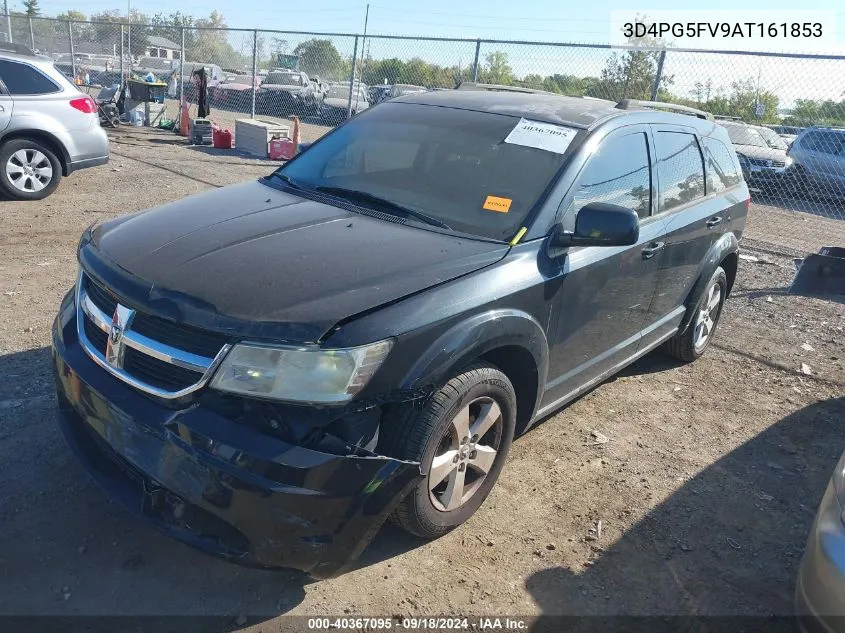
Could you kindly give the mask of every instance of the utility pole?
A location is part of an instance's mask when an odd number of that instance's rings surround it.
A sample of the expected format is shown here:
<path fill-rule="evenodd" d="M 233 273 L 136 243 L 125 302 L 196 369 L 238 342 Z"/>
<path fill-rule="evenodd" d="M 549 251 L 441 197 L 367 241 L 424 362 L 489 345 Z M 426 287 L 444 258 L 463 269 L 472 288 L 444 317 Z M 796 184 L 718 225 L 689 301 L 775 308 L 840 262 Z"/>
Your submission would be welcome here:
<path fill-rule="evenodd" d="M 4 12 L 6 16 L 7 28 L 8 42 L 11 43 L 13 42 L 12 32 L 11 17 L 8 6 L 8 0 L 4 0 Z"/>
<path fill-rule="evenodd" d="M 129 74 L 131 75 L 132 62 L 131 39 L 131 0 L 127 0 L 127 17 L 128 21 L 127 38 L 127 50 L 129 57 Z"/>
<path fill-rule="evenodd" d="M 363 78 L 363 72 L 365 56 L 365 48 L 367 33 L 368 17 L 370 5 L 368 2 L 366 8 L 363 35 L 361 47 L 362 58 L 361 59 L 361 77 L 359 81 Z M 350 94 L 354 90 L 355 96 L 356 110 L 358 104 L 359 96 L 359 92 L 356 88 L 353 81 L 353 83 L 350 87 Z M 354 60 L 353 63 L 353 78 L 355 77 L 354 66 Z"/>

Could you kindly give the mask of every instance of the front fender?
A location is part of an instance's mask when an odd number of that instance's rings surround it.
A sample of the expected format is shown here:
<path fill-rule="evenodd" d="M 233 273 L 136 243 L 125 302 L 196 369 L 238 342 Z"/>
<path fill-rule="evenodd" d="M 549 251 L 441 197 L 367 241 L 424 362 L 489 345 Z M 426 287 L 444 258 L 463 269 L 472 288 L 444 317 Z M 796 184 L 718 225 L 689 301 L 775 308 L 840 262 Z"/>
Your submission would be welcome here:
<path fill-rule="evenodd" d="M 527 350 L 534 360 L 538 377 L 538 385 L 535 403 L 535 408 L 548 370 L 548 342 L 542 327 L 534 317 L 523 311 L 512 309 L 493 309 L 473 316 L 458 323 L 440 335 L 416 361 L 402 379 L 402 388 L 414 391 L 442 384 L 458 369 L 492 350 L 507 346 L 515 346 Z"/>
<path fill-rule="evenodd" d="M 684 303 L 686 310 L 679 329 L 681 333 L 685 332 L 694 317 L 694 309 L 696 301 L 705 288 L 716 269 L 727 256 L 733 253 L 737 253 L 739 249 L 739 242 L 734 233 L 725 233 L 711 246 L 707 254 L 703 259 L 699 269 L 697 278 Z"/>

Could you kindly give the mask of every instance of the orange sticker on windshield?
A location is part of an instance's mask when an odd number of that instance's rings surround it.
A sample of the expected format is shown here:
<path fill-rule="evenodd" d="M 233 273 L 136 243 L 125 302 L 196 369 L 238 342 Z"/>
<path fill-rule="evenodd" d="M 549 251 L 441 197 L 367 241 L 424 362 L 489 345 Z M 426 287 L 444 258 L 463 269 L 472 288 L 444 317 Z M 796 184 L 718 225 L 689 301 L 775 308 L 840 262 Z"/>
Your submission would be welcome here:
<path fill-rule="evenodd" d="M 487 196 L 482 209 L 502 213 L 508 213 L 513 199 L 491 196 Z"/>

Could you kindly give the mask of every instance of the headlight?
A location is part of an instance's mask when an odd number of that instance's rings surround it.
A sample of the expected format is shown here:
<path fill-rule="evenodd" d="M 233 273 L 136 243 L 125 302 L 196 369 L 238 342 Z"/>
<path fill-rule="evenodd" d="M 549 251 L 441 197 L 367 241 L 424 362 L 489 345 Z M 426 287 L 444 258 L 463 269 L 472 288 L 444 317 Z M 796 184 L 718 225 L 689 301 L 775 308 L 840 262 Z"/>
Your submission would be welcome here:
<path fill-rule="evenodd" d="M 794 162 L 794 159 L 788 156 L 785 159 L 785 165 L 786 167 L 790 167 Z"/>
<path fill-rule="evenodd" d="M 385 359 L 393 344 L 391 339 L 360 347 L 337 349 L 271 347 L 251 344 L 237 344 L 228 354 L 215 374 L 211 384 L 212 388 L 242 394 L 282 400 L 315 403 L 344 403 L 356 395 L 368 382 Z"/>

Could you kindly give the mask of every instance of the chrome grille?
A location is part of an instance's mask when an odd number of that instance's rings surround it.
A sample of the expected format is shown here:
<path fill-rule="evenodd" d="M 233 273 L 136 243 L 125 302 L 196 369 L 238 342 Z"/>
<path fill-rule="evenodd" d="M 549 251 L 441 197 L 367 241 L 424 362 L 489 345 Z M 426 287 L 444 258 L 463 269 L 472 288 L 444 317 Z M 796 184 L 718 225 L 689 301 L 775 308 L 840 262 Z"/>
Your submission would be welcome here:
<path fill-rule="evenodd" d="M 225 339 L 214 334 L 129 309 L 121 304 L 115 295 L 81 273 L 76 289 L 77 331 L 81 344 L 91 358 L 107 371 L 139 390 L 164 398 L 178 398 L 194 392 L 205 385 L 231 346 Z"/>

